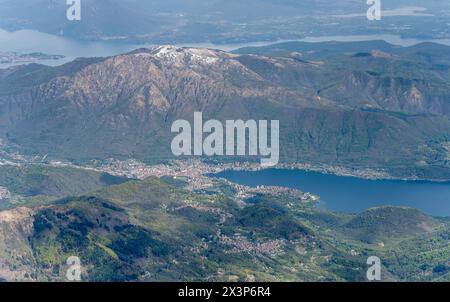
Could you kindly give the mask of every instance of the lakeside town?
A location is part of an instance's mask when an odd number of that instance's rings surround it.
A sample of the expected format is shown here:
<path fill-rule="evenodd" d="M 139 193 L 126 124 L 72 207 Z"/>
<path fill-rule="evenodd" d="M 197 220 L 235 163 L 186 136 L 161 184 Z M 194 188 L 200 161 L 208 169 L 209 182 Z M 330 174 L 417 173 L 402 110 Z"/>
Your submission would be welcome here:
<path fill-rule="evenodd" d="M 194 158 L 182 160 L 173 160 L 167 163 L 150 165 L 135 159 L 121 160 L 116 159 L 98 160 L 93 160 L 87 164 L 79 165 L 69 162 L 48 159 L 46 155 L 42 156 L 27 156 L 14 152 L 7 152 L 5 148 L 0 148 L 0 165 L 13 165 L 18 166 L 31 164 L 61 168 L 65 167 L 95 171 L 132 179 L 144 179 L 150 177 L 169 177 L 186 183 L 185 188 L 194 192 L 213 195 L 221 193 L 218 187 L 220 183 L 228 185 L 236 191 L 235 198 L 237 203 L 243 206 L 246 201 L 258 195 L 268 195 L 280 197 L 287 197 L 302 203 L 319 201 L 320 197 L 310 193 L 285 187 L 271 186 L 262 186 L 252 187 L 234 183 L 226 179 L 220 178 L 216 174 L 225 171 L 256 171 L 264 169 L 259 163 L 245 162 L 211 162 Z M 277 165 L 274 169 L 294 169 L 346 176 L 351 176 L 368 179 L 394 179 L 387 172 L 367 169 L 358 170 L 328 165 L 315 165 L 303 163 L 291 164 L 282 163 Z M 0 193 L 4 200 L 9 196 L 5 188 Z M 0 140 L 0 147 L 5 146 Z"/>
<path fill-rule="evenodd" d="M 142 179 L 151 176 L 163 177 L 161 176 L 187 177 L 185 176 L 198 177 L 205 174 L 214 174 L 229 170 L 236 171 L 257 171 L 266 169 L 258 163 L 248 162 L 239 162 L 225 163 L 221 162 L 211 163 L 198 159 L 174 160 L 167 164 L 149 165 L 134 159 L 122 161 L 120 160 L 109 159 L 105 161 L 94 161 L 84 168 L 98 169 L 113 175 Z M 343 167 L 328 165 L 316 165 L 305 163 L 294 163 L 290 164 L 282 163 L 271 168 L 278 169 L 301 170 L 341 176 L 349 176 L 372 180 L 387 179 L 396 179 L 385 171 L 369 169 L 352 169 Z M 52 161 L 51 164 L 61 165 L 64 163 Z"/>
<path fill-rule="evenodd" d="M 229 170 L 238 171 L 258 171 L 266 168 L 255 162 L 212 162 L 195 158 L 189 158 L 181 160 L 174 159 L 168 163 L 150 165 L 135 159 L 120 160 L 116 159 L 97 160 L 93 160 L 87 164 L 81 165 L 74 164 L 70 162 L 59 160 L 49 159 L 47 154 L 41 155 L 27 156 L 14 151 L 10 151 L 11 147 L 7 145 L 1 138 L 0 141 L 0 165 L 13 165 L 18 166 L 28 164 L 32 164 L 47 165 L 57 167 L 69 167 L 101 171 L 107 173 L 118 176 L 124 176 L 130 178 L 142 179 L 151 176 L 161 177 L 164 176 L 200 178 L 194 185 L 202 186 L 201 181 L 204 180 L 201 176 L 207 174 L 215 174 L 220 172 Z M 371 180 L 412 180 L 435 181 L 441 182 L 450 180 L 444 180 L 426 179 L 413 176 L 407 177 L 395 177 L 388 172 L 382 169 L 364 168 L 352 168 L 327 164 L 297 163 L 280 163 L 270 169 L 300 170 L 340 176 L 354 177 Z M 450 151 L 450 143 L 445 146 Z"/>
<path fill-rule="evenodd" d="M 104 161 L 93 161 L 88 165 L 76 165 L 72 163 L 59 161 L 50 161 L 45 163 L 41 160 L 24 156 L 14 155 L 14 161 L 10 156 L 8 160 L 0 160 L 0 165 L 11 165 L 19 166 L 29 164 L 48 166 L 58 168 L 70 168 L 88 170 L 106 173 L 115 176 L 125 177 L 131 179 L 144 179 L 150 177 L 170 177 L 176 180 L 184 181 L 187 189 L 197 193 L 212 194 L 216 194 L 221 191 L 216 187 L 221 182 L 233 188 L 236 192 L 236 200 L 239 204 L 243 204 L 245 200 L 260 194 L 276 196 L 288 196 L 300 202 L 315 202 L 319 200 L 319 197 L 310 193 L 285 187 L 269 186 L 264 186 L 250 187 L 234 183 L 225 179 L 216 177 L 215 174 L 229 170 L 254 170 L 258 168 L 255 165 L 247 163 L 231 163 L 209 164 L 197 159 L 183 160 L 175 160 L 167 164 L 149 165 L 134 159 L 124 161 L 112 159 Z M 5 190 L 3 197 L 7 194 Z"/>
<path fill-rule="evenodd" d="M 259 163 L 251 162 L 228 162 L 210 161 L 193 158 L 181 160 L 173 160 L 165 163 L 150 165 L 136 159 L 120 160 L 116 159 L 98 160 L 93 160 L 86 164 L 75 164 L 70 162 L 47 159 L 47 155 L 41 156 L 27 156 L 11 151 L 0 139 L 0 165 L 11 165 L 15 166 L 30 165 L 38 165 L 59 168 L 67 167 L 77 169 L 89 170 L 132 179 L 144 179 L 150 177 L 169 177 L 185 183 L 185 188 L 194 192 L 212 195 L 220 194 L 220 184 L 226 184 L 235 190 L 235 199 L 239 205 L 244 205 L 245 201 L 259 195 L 269 195 L 283 198 L 288 197 L 303 203 L 310 202 L 318 202 L 320 197 L 310 193 L 285 187 L 271 186 L 262 186 L 252 187 L 238 184 L 217 176 L 218 173 L 225 171 L 256 171 L 264 169 Z M 328 165 L 316 165 L 305 163 L 297 163 L 293 164 L 281 163 L 271 169 L 285 169 L 310 171 L 341 176 L 349 176 L 372 180 L 383 179 L 397 179 L 384 171 L 368 169 L 353 169 Z M 7 187 L 0 191 L 0 199 L 6 200 L 12 198 Z"/>
<path fill-rule="evenodd" d="M 197 159 L 192 159 L 183 161 L 179 160 L 175 160 L 169 164 L 164 164 L 149 166 L 136 160 L 119 161 L 111 159 L 105 162 L 93 162 L 93 165 L 87 167 L 87 168 L 111 174 L 117 176 L 124 176 L 128 178 L 143 179 L 150 177 L 171 177 L 175 179 L 184 180 L 187 184 L 187 188 L 193 191 L 210 194 L 218 193 L 219 190 L 215 189 L 216 184 L 220 180 L 236 190 L 236 202 L 242 203 L 246 200 L 259 194 L 263 194 L 277 196 L 289 196 L 301 202 L 315 202 L 319 200 L 319 197 L 310 193 L 284 187 L 272 186 L 263 186 L 251 187 L 234 183 L 225 179 L 215 177 L 214 175 L 223 171 L 230 170 L 238 170 L 256 169 L 255 166 L 247 163 L 243 164 L 235 163 L 224 163 L 212 165 Z M 58 164 L 54 163 L 52 164 L 58 166 Z"/>

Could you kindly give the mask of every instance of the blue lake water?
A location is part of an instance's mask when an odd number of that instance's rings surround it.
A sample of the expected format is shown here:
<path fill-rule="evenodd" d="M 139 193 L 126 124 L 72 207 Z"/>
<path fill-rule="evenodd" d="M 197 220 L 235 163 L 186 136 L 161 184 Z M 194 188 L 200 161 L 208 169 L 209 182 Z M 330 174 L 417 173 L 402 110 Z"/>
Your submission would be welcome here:
<path fill-rule="evenodd" d="M 352 177 L 348 177 L 297 170 L 268 169 L 259 171 L 226 171 L 215 175 L 239 184 L 255 187 L 260 185 L 273 186 L 281 186 L 293 188 L 319 195 L 321 199 L 319 206 L 338 212 L 357 213 L 372 207 L 387 205 L 413 207 L 433 216 L 445 216 L 450 217 L 450 182 L 442 183 L 422 181 L 380 180 L 369 180 Z"/>
<path fill-rule="evenodd" d="M 0 52 L 10 52 L 27 53 L 40 52 L 48 54 L 60 55 L 64 55 L 65 58 L 58 60 L 39 61 L 39 63 L 49 65 L 60 65 L 81 57 L 105 57 L 125 53 L 141 47 L 151 47 L 155 44 L 144 44 L 140 45 L 127 43 L 120 43 L 112 41 L 80 41 L 61 36 L 48 34 L 33 30 L 22 30 L 11 32 L 0 29 Z M 394 35 L 383 34 L 381 35 L 361 35 L 308 37 L 294 41 L 312 42 L 338 41 L 343 42 L 356 41 L 383 40 L 392 44 L 404 46 L 409 46 L 430 40 L 409 39 Z M 229 51 L 243 47 L 256 46 L 263 46 L 281 42 L 293 41 L 291 40 L 280 40 L 278 41 L 266 41 L 232 44 L 193 43 L 180 44 L 176 46 L 201 47 L 214 48 Z M 444 39 L 440 40 L 431 40 L 430 41 L 443 44 L 450 45 L 450 39 Z M 6 68 L 17 64 L 0 64 L 0 68 Z"/>
<path fill-rule="evenodd" d="M 311 172 L 287 170 L 268 170 L 254 172 L 225 172 L 220 175 L 234 182 L 252 186 L 263 185 L 275 185 L 296 188 L 322 196 L 320 205 L 333 210 L 347 212 L 358 212 L 374 206 L 387 205 L 398 205 L 414 207 L 432 215 L 441 216 L 450 216 L 450 183 L 409 182 L 403 181 L 372 181 L 348 177 L 342 177 Z M 0 29 L 0 51 L 13 51 L 22 53 L 41 52 L 52 54 L 65 55 L 64 59 L 53 61 L 39 61 L 39 63 L 51 65 L 58 65 L 79 57 L 88 57 L 109 56 L 127 52 L 140 47 L 149 47 L 153 45 L 120 44 L 106 41 L 88 42 L 78 41 L 59 36 L 51 35 L 30 30 L 23 30 L 15 32 L 10 32 Z M 298 41 L 312 42 L 335 41 L 361 41 L 381 39 L 393 44 L 405 46 L 413 45 L 424 41 L 417 39 L 406 39 L 393 35 L 367 35 L 365 36 L 350 36 L 308 37 Z M 219 45 L 204 43 L 180 45 L 184 46 L 207 47 L 225 50 L 230 50 L 246 46 L 261 46 L 274 43 L 265 41 L 252 43 L 224 45 Z M 435 42 L 450 45 L 450 40 L 436 40 Z M 0 68 L 10 67 L 10 65 L 0 63 Z"/>

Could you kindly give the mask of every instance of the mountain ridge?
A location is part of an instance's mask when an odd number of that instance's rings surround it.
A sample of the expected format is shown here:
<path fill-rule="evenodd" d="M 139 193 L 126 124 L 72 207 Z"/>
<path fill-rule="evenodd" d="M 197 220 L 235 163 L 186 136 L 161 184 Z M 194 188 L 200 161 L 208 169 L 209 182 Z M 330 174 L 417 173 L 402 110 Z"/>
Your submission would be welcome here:
<path fill-rule="evenodd" d="M 32 65 L 13 69 L 5 75 L 0 86 L 0 134 L 4 140 L 20 146 L 24 153 L 48 154 L 52 157 L 77 161 L 99 158 L 136 158 L 147 161 L 158 161 L 170 159 L 170 124 L 177 119 L 192 119 L 194 111 L 203 111 L 205 118 L 224 119 L 277 119 L 281 121 L 281 160 L 287 162 L 310 162 L 378 168 L 394 167 L 404 175 L 419 173 L 429 178 L 450 178 L 445 146 L 449 139 L 450 122 L 447 111 L 450 107 L 445 97 L 450 91 L 445 84 L 408 79 L 409 65 L 408 55 L 402 60 L 394 59 L 400 67 L 401 77 L 394 77 L 382 70 L 378 74 L 368 70 L 359 70 L 365 66 L 371 66 L 381 58 L 340 56 L 330 58 L 322 64 L 311 64 L 289 56 L 271 57 L 248 54 L 232 54 L 217 50 L 162 46 L 151 49 L 141 49 L 122 55 L 107 58 L 78 60 L 55 68 Z M 16 89 L 7 89 L 10 83 L 24 77 L 29 79 Z M 340 66 L 349 60 L 353 63 L 344 70 Z M 422 68 L 418 60 L 416 68 Z"/>
<path fill-rule="evenodd" d="M 199 194 L 170 184 L 161 179 L 152 177 L 107 187 L 81 196 L 58 199 L 46 205 L 0 211 L 0 277 L 9 281 L 62 281 L 66 279 L 67 258 L 76 254 L 82 261 L 82 281 L 229 281 L 233 278 L 244 281 L 364 281 L 365 275 L 354 268 L 366 268 L 367 253 L 379 255 L 383 260 L 384 280 L 437 280 L 444 275 L 434 268 L 448 268 L 448 219 L 438 220 L 414 210 L 390 207 L 369 210 L 358 214 L 339 214 L 317 209 L 311 204 L 301 202 L 287 195 L 285 200 L 267 193 L 258 195 L 258 200 L 239 205 L 235 202 L 233 190 L 219 180 L 214 182 L 218 195 Z M 422 228 L 418 234 L 398 223 L 399 216 L 410 225 L 426 224 L 433 227 Z M 376 237 L 371 236 L 371 227 L 379 224 L 374 217 L 382 217 L 385 224 L 396 228 L 377 228 Z M 420 256 L 429 251 L 428 261 L 424 261 Z M 402 265 L 408 259 L 409 266 Z"/>

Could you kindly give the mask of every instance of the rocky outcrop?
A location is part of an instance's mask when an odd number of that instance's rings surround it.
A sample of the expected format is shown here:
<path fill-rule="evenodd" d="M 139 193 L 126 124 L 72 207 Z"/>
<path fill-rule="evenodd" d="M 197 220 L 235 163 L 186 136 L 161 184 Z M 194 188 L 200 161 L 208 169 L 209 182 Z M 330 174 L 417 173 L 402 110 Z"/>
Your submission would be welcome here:
<path fill-rule="evenodd" d="M 15 208 L 15 209 L 4 211 L 0 211 L 0 278 L 7 280 L 32 280 L 34 275 L 35 265 L 32 249 L 28 240 L 33 231 L 33 219 L 34 210 L 27 208 Z"/>

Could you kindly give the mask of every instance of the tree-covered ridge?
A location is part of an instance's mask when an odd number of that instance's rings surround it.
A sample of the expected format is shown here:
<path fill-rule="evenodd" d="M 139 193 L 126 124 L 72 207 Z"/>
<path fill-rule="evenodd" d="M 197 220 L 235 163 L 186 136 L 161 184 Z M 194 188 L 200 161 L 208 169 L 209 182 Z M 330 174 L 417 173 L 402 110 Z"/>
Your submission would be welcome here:
<path fill-rule="evenodd" d="M 221 190 L 215 195 L 200 194 L 172 185 L 173 181 L 166 181 L 152 177 L 107 187 L 83 196 L 59 199 L 47 205 L 28 209 L 20 208 L 0 212 L 1 233 L 0 238 L 2 260 L 6 268 L 0 269 L 0 277 L 21 280 L 64 280 L 67 267 L 65 261 L 72 255 L 80 256 L 83 266 L 83 279 L 93 281 L 228 281 L 232 280 L 253 281 L 365 281 L 366 258 L 374 254 L 382 259 L 385 280 L 447 280 L 449 267 L 449 220 L 430 217 L 412 209 L 390 207 L 371 209 L 358 215 L 340 214 L 318 209 L 314 205 L 287 197 L 281 200 L 273 195 L 260 194 L 250 200 L 243 206 L 234 201 L 234 192 L 218 179 L 216 186 Z"/>

